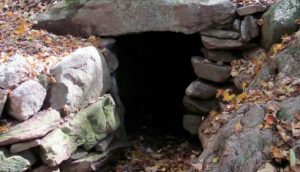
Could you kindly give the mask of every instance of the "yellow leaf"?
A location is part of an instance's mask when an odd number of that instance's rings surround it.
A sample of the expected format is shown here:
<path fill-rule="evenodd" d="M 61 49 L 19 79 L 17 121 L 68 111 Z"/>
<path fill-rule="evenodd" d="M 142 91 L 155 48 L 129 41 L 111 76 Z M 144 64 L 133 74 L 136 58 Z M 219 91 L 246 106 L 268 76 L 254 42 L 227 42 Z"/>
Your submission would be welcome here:
<path fill-rule="evenodd" d="M 239 94 L 236 99 L 237 103 L 239 103 L 245 100 L 248 96 L 249 95 L 245 92 L 244 92 L 240 94 Z"/>
<path fill-rule="evenodd" d="M 217 89 L 216 98 L 218 98 L 222 96 L 224 92 L 224 90 L 222 89 Z"/>
<path fill-rule="evenodd" d="M 275 146 L 271 148 L 272 156 L 275 158 L 282 159 L 286 158 L 286 154 L 285 151 L 282 150 L 277 147 L 275 147 Z"/>
<path fill-rule="evenodd" d="M 208 114 L 212 117 L 213 117 L 219 114 L 220 113 L 214 110 L 213 110 Z"/>
<path fill-rule="evenodd" d="M 17 26 L 14 32 L 15 34 L 20 35 L 22 34 L 27 30 L 28 26 L 26 22 L 27 21 L 23 21 L 20 23 L 21 24 Z"/>
<path fill-rule="evenodd" d="M 275 53 L 276 54 L 280 52 L 281 50 L 282 52 L 283 46 L 282 44 L 275 44 L 272 50 L 274 54 Z"/>
<path fill-rule="evenodd" d="M 240 133 L 243 129 L 243 127 L 241 123 L 240 122 L 236 124 L 235 127 L 235 133 Z"/>
<path fill-rule="evenodd" d="M 223 101 L 228 102 L 232 101 L 235 96 L 235 94 L 230 95 L 228 91 L 224 91 L 226 92 L 223 92 Z"/>
<path fill-rule="evenodd" d="M 248 82 L 243 82 L 242 85 L 242 89 L 245 90 L 248 84 L 246 83 Z"/>
<path fill-rule="evenodd" d="M 52 42 L 52 38 L 48 37 L 50 36 L 45 36 L 47 37 L 44 37 L 44 43 L 49 44 L 53 43 Z"/>
<path fill-rule="evenodd" d="M 215 157 L 212 159 L 212 163 L 217 163 L 219 161 L 219 157 Z"/>
<path fill-rule="evenodd" d="M 7 11 L 7 16 L 10 17 L 12 17 L 14 13 L 10 11 L 8 13 Z"/>

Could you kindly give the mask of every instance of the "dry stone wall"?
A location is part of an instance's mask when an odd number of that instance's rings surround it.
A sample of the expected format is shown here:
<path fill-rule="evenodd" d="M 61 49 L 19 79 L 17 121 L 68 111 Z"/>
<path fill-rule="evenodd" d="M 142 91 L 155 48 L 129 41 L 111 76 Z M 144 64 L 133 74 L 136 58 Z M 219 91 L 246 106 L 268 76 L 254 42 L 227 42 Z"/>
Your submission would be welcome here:
<path fill-rule="evenodd" d="M 79 49 L 55 65 L 46 76 L 38 76 L 34 77 L 30 76 L 30 66 L 26 59 L 20 55 L 16 55 L 10 58 L 7 62 L 0 65 L 1 90 L 1 96 L 0 107 L 2 119 L 6 119 L 7 130 L 0 131 L 0 171 L 25 171 L 34 167 L 33 171 L 77 171 L 96 171 L 105 167 L 108 161 L 115 160 L 125 143 L 125 132 L 123 126 L 123 112 L 114 77 L 114 73 L 118 65 L 117 60 L 109 50 L 104 48 L 101 51 L 92 46 Z"/>

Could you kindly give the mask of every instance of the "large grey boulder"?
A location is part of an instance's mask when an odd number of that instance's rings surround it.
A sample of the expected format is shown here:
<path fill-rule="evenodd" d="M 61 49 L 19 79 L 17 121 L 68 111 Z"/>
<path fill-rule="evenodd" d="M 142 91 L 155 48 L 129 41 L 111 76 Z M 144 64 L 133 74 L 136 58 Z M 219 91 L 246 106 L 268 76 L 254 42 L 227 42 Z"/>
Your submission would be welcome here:
<path fill-rule="evenodd" d="M 26 60 L 23 56 L 17 54 L 14 56 L 9 58 L 8 62 L 1 64 L 0 65 L 0 88 L 7 89 L 16 86 L 20 83 L 28 79 L 30 71 L 30 67 Z"/>
<path fill-rule="evenodd" d="M 80 146 L 81 146 L 87 151 L 91 150 L 96 144 L 102 140 L 108 135 L 113 132 L 121 125 L 121 121 L 118 112 L 117 114 L 116 106 L 113 100 L 110 95 L 105 95 L 97 102 L 91 105 L 77 113 L 74 117 L 67 122 L 61 127 L 51 132 L 41 140 L 40 151 L 41 156 L 45 164 L 49 166 L 57 166 L 63 161 L 69 158 L 74 151 Z"/>
<path fill-rule="evenodd" d="M 157 0 L 153 1 L 133 0 L 106 0 L 102 1 L 94 0 L 86 1 L 78 0 L 70 1 L 67 0 L 63 1 L 47 12 L 38 16 L 38 27 L 43 28 L 56 33 L 64 34 L 68 33 L 89 35 L 94 34 L 105 36 L 114 36 L 124 34 L 151 31 L 166 31 L 181 32 L 189 34 L 205 30 L 209 28 L 223 28 L 230 27 L 235 17 L 236 4 L 228 0 L 207 0 L 203 1 L 195 0 Z"/>
<path fill-rule="evenodd" d="M 9 103 L 8 111 L 9 115 L 21 121 L 23 121 L 29 118 L 39 111 L 42 106 L 46 96 L 46 91 L 44 87 L 40 84 L 34 80 L 30 80 L 25 82 L 20 85 L 14 90 L 9 95 L 8 99 Z"/>
<path fill-rule="evenodd" d="M 213 117 L 208 117 L 201 125 L 199 129 L 199 135 L 204 149 L 199 158 L 198 163 L 206 163 L 202 170 L 210 172 L 217 172 L 221 171 L 228 172 L 252 172 L 256 171 L 264 164 L 266 160 L 270 158 L 267 153 L 270 149 L 270 145 L 278 141 L 275 134 L 273 134 L 271 129 L 260 130 L 257 126 L 263 122 L 265 115 L 265 109 L 260 105 L 252 105 L 251 108 L 244 113 L 233 112 L 233 114 L 229 114 L 227 121 L 216 130 L 215 134 L 209 135 L 208 133 L 209 129 L 212 125 L 211 121 Z M 239 122 L 242 127 L 239 131 L 236 130 L 236 126 Z M 215 158 L 218 158 L 217 162 L 213 162 Z"/>
<path fill-rule="evenodd" d="M 271 6 L 269 10 L 264 14 L 262 18 L 264 22 L 263 26 L 262 27 L 262 42 L 261 40 L 262 45 L 266 48 L 270 48 L 273 44 L 279 41 L 284 34 L 290 34 L 294 32 L 298 29 L 298 27 L 295 23 L 296 19 L 300 18 L 300 1 L 298 0 L 281 0 L 276 3 L 276 4 Z"/>
<path fill-rule="evenodd" d="M 289 46 L 283 50 L 283 51 L 276 55 L 276 65 L 279 73 L 276 79 L 276 82 L 280 82 L 281 79 L 284 79 L 284 77 L 296 78 L 300 79 L 300 67 L 299 69 L 300 63 L 300 31 L 299 31 L 295 34 L 295 38 L 290 44 L 290 46 Z"/>
<path fill-rule="evenodd" d="M 16 125 L 9 128 L 9 130 L 1 134 L 0 135 L 0 146 L 6 145 L 18 142 L 35 139 L 41 137 L 45 135 L 49 132 L 58 127 L 60 123 L 61 118 L 59 113 L 55 110 L 46 110 L 38 113 L 33 117 L 26 121 Z"/>
<path fill-rule="evenodd" d="M 83 108 L 92 103 L 98 100 L 100 96 L 107 92 L 111 87 L 111 78 L 109 68 L 103 56 L 96 48 L 92 47 L 85 47 L 77 50 L 68 57 L 64 58 L 59 64 L 57 64 L 51 72 L 56 80 L 56 84 L 51 88 L 50 97 L 50 104 L 52 108 L 58 109 L 62 109 L 64 105 L 68 105 L 71 111 L 75 111 L 79 109 Z"/>
<path fill-rule="evenodd" d="M 280 103 L 279 105 L 280 109 L 278 113 L 277 114 L 277 118 L 278 118 L 284 121 L 289 122 L 298 122 L 294 119 L 296 118 L 296 114 L 300 113 L 300 105 L 299 107 L 300 101 L 300 96 L 296 96 L 298 97 L 292 97 L 285 100 L 281 102 Z"/>

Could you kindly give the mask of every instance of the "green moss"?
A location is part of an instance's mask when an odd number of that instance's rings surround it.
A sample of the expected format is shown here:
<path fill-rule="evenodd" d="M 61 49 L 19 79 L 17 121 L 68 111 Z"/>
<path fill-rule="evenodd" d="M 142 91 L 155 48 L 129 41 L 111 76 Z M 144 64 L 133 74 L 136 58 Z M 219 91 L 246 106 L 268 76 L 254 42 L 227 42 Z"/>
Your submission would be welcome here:
<path fill-rule="evenodd" d="M 276 117 L 281 120 L 285 121 L 289 118 L 288 117 L 287 109 L 282 109 L 281 111 L 277 112 Z"/>

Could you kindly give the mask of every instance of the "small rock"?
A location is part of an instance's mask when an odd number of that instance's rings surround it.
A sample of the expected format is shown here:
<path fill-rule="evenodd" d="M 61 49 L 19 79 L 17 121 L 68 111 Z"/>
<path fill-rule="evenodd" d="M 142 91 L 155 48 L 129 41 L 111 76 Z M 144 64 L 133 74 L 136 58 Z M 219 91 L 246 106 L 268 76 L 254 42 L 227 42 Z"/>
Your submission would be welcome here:
<path fill-rule="evenodd" d="M 101 141 L 95 146 L 96 151 L 101 152 L 102 152 L 106 151 L 110 144 L 112 143 L 114 136 L 115 135 L 111 134 L 109 135 Z"/>
<path fill-rule="evenodd" d="M 9 151 L 4 148 L 0 148 L 0 171 L 3 172 L 16 172 L 27 171 L 31 166 L 37 162 L 37 159 L 33 153 L 29 151 L 25 151 L 19 154 L 13 154 L 9 153 Z"/>
<path fill-rule="evenodd" d="M 39 167 L 32 170 L 32 172 L 60 172 L 60 169 L 57 167 L 49 167 L 45 165 L 43 165 Z"/>
<path fill-rule="evenodd" d="M 13 144 L 10 148 L 10 152 L 12 153 L 16 153 L 21 152 L 25 150 L 27 150 L 33 147 L 35 147 L 39 145 L 40 145 L 41 141 L 40 143 L 40 140 L 34 140 L 32 141 L 26 142 Z"/>
<path fill-rule="evenodd" d="M 185 92 L 187 96 L 200 98 L 204 99 L 208 99 L 214 97 L 216 95 L 217 89 L 216 87 L 209 83 L 201 80 L 195 80 L 188 86 Z"/>
<path fill-rule="evenodd" d="M 46 92 L 45 88 L 37 82 L 33 80 L 30 80 L 25 82 L 20 85 L 10 94 L 8 98 L 9 104 L 8 111 L 9 115 L 21 121 L 23 121 L 29 118 L 37 112 L 39 111 L 43 104 L 44 100 L 46 96 Z"/>
<path fill-rule="evenodd" d="M 249 5 L 237 8 L 237 13 L 241 16 L 249 15 L 254 14 L 259 12 L 263 12 L 267 10 L 267 7 L 265 5 L 261 4 L 251 4 L 253 5 Z"/>
<path fill-rule="evenodd" d="M 246 16 L 242 22 L 241 27 L 241 37 L 244 42 L 248 42 L 252 39 L 258 36 L 259 34 L 260 29 L 256 21 L 253 16 Z"/>
<path fill-rule="evenodd" d="M 16 125 L 9 128 L 9 130 L 2 134 L 0 134 L 0 146 L 6 145 L 22 141 L 35 139 L 41 137 L 45 135 L 50 131 L 58 127 L 61 119 L 60 114 L 55 110 L 46 110 L 38 113 L 33 117 L 26 121 Z"/>
<path fill-rule="evenodd" d="M 192 64 L 194 71 L 198 78 L 204 79 L 215 82 L 220 83 L 225 81 L 230 78 L 231 74 L 231 67 L 229 66 L 220 66 L 212 63 L 208 63 L 204 61 L 201 58 L 197 57 L 192 57 Z"/>
<path fill-rule="evenodd" d="M 198 134 L 198 130 L 200 125 L 202 121 L 202 118 L 204 117 L 197 115 L 185 114 L 183 117 L 183 128 L 189 132 L 189 133 L 193 135 L 197 135 Z"/>
<path fill-rule="evenodd" d="M 24 57 L 20 55 L 16 54 L 16 55 L 10 58 L 8 62 L 0 65 L 0 88 L 7 89 L 16 86 L 20 83 L 28 79 L 30 69 L 29 65 Z"/>
<path fill-rule="evenodd" d="M 97 48 L 91 47 L 85 47 L 77 50 L 68 57 L 64 58 L 60 63 L 56 65 L 52 71 L 51 71 L 56 80 L 56 84 L 51 89 L 50 103 L 52 108 L 61 110 L 65 105 L 69 105 L 71 112 L 85 107 L 91 103 L 97 101 L 99 98 L 101 96 L 109 90 L 111 86 L 111 78 L 108 66 L 102 54 L 98 52 Z"/>
<path fill-rule="evenodd" d="M 9 92 L 1 89 L 0 90 L 0 118 L 1 118 L 4 107 L 6 103 L 8 93 Z"/>
<path fill-rule="evenodd" d="M 218 107 L 218 103 L 216 99 L 209 99 L 205 100 L 197 98 L 193 98 L 186 96 L 184 96 L 183 100 L 183 104 L 188 113 L 203 115 L 204 115 L 210 112 L 211 110 L 219 108 Z"/>
<path fill-rule="evenodd" d="M 238 32 L 240 32 L 241 28 L 241 20 L 237 19 L 235 19 L 233 24 L 233 28 Z"/>
<path fill-rule="evenodd" d="M 108 65 L 111 73 L 113 73 L 118 68 L 119 64 L 119 62 L 115 54 L 108 49 L 106 48 L 105 48 L 101 50 L 102 55 L 103 54 Z"/>
<path fill-rule="evenodd" d="M 248 44 L 242 43 L 242 42 L 238 40 L 226 39 L 221 39 L 210 37 L 205 36 L 201 36 L 202 44 L 203 42 L 204 47 L 211 50 L 211 49 L 215 49 L 220 50 L 224 49 L 228 50 L 233 49 L 243 49 L 250 48 L 254 46 L 253 44 Z"/>
<path fill-rule="evenodd" d="M 230 63 L 234 60 L 238 60 L 237 59 L 234 54 L 229 51 L 215 50 L 208 50 L 204 48 L 202 48 L 201 51 L 202 52 L 204 57 L 209 60 L 215 61 L 218 62 L 216 61 L 221 61 L 225 62 Z"/>
<path fill-rule="evenodd" d="M 240 33 L 234 31 L 224 30 L 223 30 L 212 29 L 208 30 L 200 32 L 201 35 L 213 37 L 223 39 L 239 39 L 240 35 L 241 37 Z"/>

